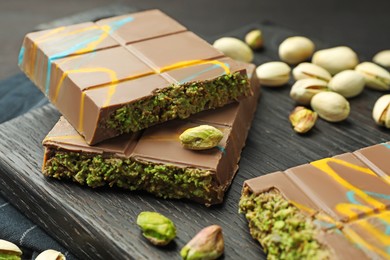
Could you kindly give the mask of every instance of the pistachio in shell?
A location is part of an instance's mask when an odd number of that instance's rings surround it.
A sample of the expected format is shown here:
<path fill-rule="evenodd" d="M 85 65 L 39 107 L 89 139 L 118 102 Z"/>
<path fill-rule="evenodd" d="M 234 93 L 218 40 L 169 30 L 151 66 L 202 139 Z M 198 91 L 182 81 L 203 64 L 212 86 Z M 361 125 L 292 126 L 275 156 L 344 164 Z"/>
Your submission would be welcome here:
<path fill-rule="evenodd" d="M 386 91 L 386 90 L 390 90 L 390 74 L 387 70 L 376 64 L 371 62 L 364 62 L 356 66 L 355 70 L 362 74 L 364 77 L 366 84 L 367 87 L 377 90 Z"/>
<path fill-rule="evenodd" d="M 332 77 L 330 73 L 328 71 L 321 67 L 312 63 L 304 62 L 302 63 L 301 63 L 293 69 L 293 75 L 295 80 L 297 80 L 309 78 L 319 79 L 325 81 L 330 81 Z"/>
<path fill-rule="evenodd" d="M 327 121 L 332 122 L 337 122 L 345 120 L 349 116 L 350 110 L 350 105 L 348 101 L 341 95 L 337 93 L 328 91 L 326 92 L 322 92 L 315 95 L 311 100 L 311 106 L 314 111 L 317 112 L 319 117 Z"/>
<path fill-rule="evenodd" d="M 294 65 L 309 59 L 312 55 L 315 49 L 315 44 L 309 38 L 301 36 L 294 36 L 286 39 L 279 45 L 279 51 L 278 49 L 280 59 L 286 63 Z"/>
<path fill-rule="evenodd" d="M 306 105 L 310 104 L 310 102 L 313 96 L 321 92 L 326 91 L 328 90 L 327 85 L 329 84 L 325 81 L 313 78 L 305 78 L 307 79 L 302 79 L 295 82 L 291 89 L 290 93 L 290 97 L 298 103 L 301 104 Z"/>
<path fill-rule="evenodd" d="M 386 128 L 390 128 L 390 94 L 386 94 L 386 95 L 381 96 L 376 102 L 373 109 L 372 115 L 374 120 L 378 125 L 385 126 Z"/>
<path fill-rule="evenodd" d="M 4 240 L 0 239 L 0 259 L 9 260 L 20 260 L 21 258 L 22 252 L 18 246 L 17 246 L 13 243 L 6 240 Z"/>
<path fill-rule="evenodd" d="M 360 94 L 363 90 L 365 85 L 365 80 L 363 76 L 359 73 L 357 71 L 351 70 L 345 70 L 335 75 L 329 82 L 328 86 L 330 90 L 338 93 L 347 98 L 351 98 L 356 96 Z"/>
<path fill-rule="evenodd" d="M 390 50 L 385 50 L 378 52 L 373 58 L 373 62 L 374 62 L 380 65 L 389 69 L 390 69 Z"/>
<path fill-rule="evenodd" d="M 256 68 L 256 74 L 259 80 L 260 84 L 264 85 L 265 86 L 276 87 L 285 85 L 285 84 L 289 81 L 290 77 L 291 68 L 286 63 L 278 61 L 271 61 L 273 62 L 268 62 L 261 65 Z"/>
<path fill-rule="evenodd" d="M 252 50 L 247 44 L 240 40 L 236 38 L 230 37 L 223 37 L 213 42 L 213 47 L 217 49 L 223 53 L 227 56 L 233 59 L 249 63 L 252 62 L 254 55 L 253 57 L 253 52 Z"/>
<path fill-rule="evenodd" d="M 312 63 L 313 63 L 327 70 L 330 74 L 334 75 L 344 70 L 354 69 L 359 62 L 358 56 L 350 47 L 344 46 L 339 46 L 331 48 L 319 50 L 314 53 L 312 59 Z"/>

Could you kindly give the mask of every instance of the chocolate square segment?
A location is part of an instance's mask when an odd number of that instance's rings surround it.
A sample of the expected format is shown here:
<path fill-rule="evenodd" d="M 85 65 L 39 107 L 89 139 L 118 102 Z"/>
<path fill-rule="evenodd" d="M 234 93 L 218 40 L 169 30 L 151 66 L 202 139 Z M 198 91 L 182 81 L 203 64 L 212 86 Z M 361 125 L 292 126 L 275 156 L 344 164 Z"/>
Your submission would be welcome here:
<path fill-rule="evenodd" d="M 390 181 L 390 143 L 383 143 L 368 147 L 355 151 L 355 155 L 365 163 L 371 168 L 380 176 Z"/>
<path fill-rule="evenodd" d="M 89 145 L 126 133 L 135 132 L 163 122 L 179 118 L 183 119 L 205 110 L 217 108 L 252 94 L 250 84 L 245 70 L 247 65 L 229 59 L 206 42 L 160 11 L 152 10 L 105 19 L 96 22 L 62 27 L 47 31 L 28 34 L 21 49 L 19 60 L 20 67 L 44 93 L 70 123 L 86 140 Z M 140 94 L 135 94 L 132 88 L 128 94 L 124 91 L 124 87 L 138 86 Z M 145 82 L 145 86 L 139 86 L 139 82 Z"/>

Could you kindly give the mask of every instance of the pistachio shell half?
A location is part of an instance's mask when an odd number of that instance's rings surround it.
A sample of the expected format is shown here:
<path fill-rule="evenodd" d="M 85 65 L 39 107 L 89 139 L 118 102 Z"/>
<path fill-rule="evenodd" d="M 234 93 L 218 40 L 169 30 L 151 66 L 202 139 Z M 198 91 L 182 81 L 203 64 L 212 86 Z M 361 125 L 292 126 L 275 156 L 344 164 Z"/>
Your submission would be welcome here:
<path fill-rule="evenodd" d="M 279 49 L 279 56 L 281 60 L 290 64 L 296 64 L 306 60 L 310 58 L 313 53 L 315 49 L 314 43 L 309 39 L 305 37 L 299 36 L 293 36 L 295 37 L 290 37 L 286 39 L 280 44 Z"/>
<path fill-rule="evenodd" d="M 224 53 L 227 56 L 239 61 L 248 62 L 248 63 L 252 61 L 253 59 L 253 52 L 249 46 L 247 44 L 240 40 L 236 38 L 230 37 L 224 37 L 217 40 L 213 43 L 213 47 Z"/>
<path fill-rule="evenodd" d="M 303 79 L 296 81 L 294 85 L 292 87 L 290 93 L 291 98 L 295 100 L 297 103 L 306 105 L 310 104 L 310 102 L 313 96 L 321 92 L 329 90 L 327 88 L 327 82 L 326 82 L 322 80 L 311 78 L 306 78 L 308 79 Z"/>
<path fill-rule="evenodd" d="M 274 62 L 268 62 L 261 65 L 257 67 L 256 72 L 258 78 L 261 84 L 265 86 L 281 86 L 285 84 L 289 81 L 291 69 L 286 63 L 277 61 L 272 61 Z"/>
<path fill-rule="evenodd" d="M 351 70 L 345 70 L 335 75 L 330 81 L 328 85 L 328 86 L 330 90 L 338 93 L 347 98 L 350 98 L 358 95 L 363 91 L 365 84 L 365 80 L 363 76 L 359 73 L 357 71 Z"/>
<path fill-rule="evenodd" d="M 390 74 L 388 71 L 376 64 L 371 62 L 364 62 L 356 66 L 355 70 L 362 74 L 364 76 L 367 87 L 369 87 L 378 90 L 389 90 L 390 88 Z"/>
<path fill-rule="evenodd" d="M 22 254 L 22 252 L 19 247 L 14 244 L 11 242 L 4 240 L 0 239 L 0 254 L 4 254 L 8 256 L 9 255 L 11 259 L 20 259 L 20 257 Z M 0 258 L 2 259 L 1 256 Z M 7 259 L 6 257 L 5 259 Z"/>
<path fill-rule="evenodd" d="M 373 57 L 373 61 L 378 64 L 385 67 L 390 68 L 390 50 L 383 50 L 378 53 Z"/>
<path fill-rule="evenodd" d="M 327 81 L 331 80 L 332 76 L 331 75 L 328 71 L 321 67 L 312 63 L 304 62 L 305 63 L 301 63 L 293 69 L 293 75 L 295 80 L 305 79 L 306 78 L 313 78 L 322 80 Z"/>
<path fill-rule="evenodd" d="M 312 63 L 316 64 L 325 69 L 333 75 L 334 75 L 344 70 L 351 69 L 355 68 L 355 67 L 359 62 L 357 54 L 350 48 L 346 46 L 340 46 L 332 48 L 320 50 L 314 53 L 312 60 Z"/>
<path fill-rule="evenodd" d="M 325 120 L 331 122 L 338 122 L 343 120 L 347 118 L 350 112 L 350 106 L 348 101 L 341 95 L 337 93 L 333 92 L 321 92 L 313 97 L 311 101 L 311 106 L 315 112 L 317 112 L 320 117 Z"/>
<path fill-rule="evenodd" d="M 37 256 L 35 260 L 66 260 L 66 258 L 61 252 L 51 249 L 49 249 L 44 251 Z"/>
<path fill-rule="evenodd" d="M 390 94 L 388 94 L 380 97 L 376 102 L 373 109 L 372 115 L 375 121 L 378 125 L 385 126 L 386 128 L 390 128 Z"/>

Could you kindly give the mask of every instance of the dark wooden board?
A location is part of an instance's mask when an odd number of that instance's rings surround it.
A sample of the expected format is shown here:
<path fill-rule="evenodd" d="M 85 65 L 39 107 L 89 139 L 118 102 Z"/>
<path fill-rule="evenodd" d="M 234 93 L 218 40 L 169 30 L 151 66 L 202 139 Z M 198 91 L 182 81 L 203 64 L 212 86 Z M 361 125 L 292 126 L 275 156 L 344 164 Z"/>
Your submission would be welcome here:
<path fill-rule="evenodd" d="M 0 125 L 0 191 L 9 201 L 81 259 L 180 259 L 179 252 L 182 246 L 188 241 L 202 228 L 208 225 L 217 224 L 222 225 L 226 245 L 224 259 L 266 259 L 257 242 L 250 237 L 245 216 L 238 214 L 238 204 L 243 180 L 305 163 L 321 158 L 355 150 L 362 147 L 389 140 L 389 131 L 376 126 L 371 117 L 371 111 L 375 101 L 383 93 L 367 90 L 358 97 L 351 100 L 352 113 L 348 120 L 335 124 L 319 120 L 315 128 L 307 135 L 301 136 L 293 132 L 287 118 L 295 103 L 289 98 L 289 86 L 276 89 L 264 88 L 253 124 L 240 163 L 240 170 L 227 193 L 225 202 L 221 205 L 208 208 L 191 202 L 159 199 L 142 192 L 130 192 L 117 189 L 90 189 L 71 183 L 44 178 L 40 172 L 43 153 L 41 142 L 45 135 L 59 118 L 58 112 L 50 105 L 37 109 L 9 122 Z M 173 220 L 178 228 L 178 235 L 173 244 L 161 249 L 150 245 L 142 236 L 135 222 L 137 215 L 144 210 L 160 212 Z M 267 48 L 256 54 L 256 64 L 277 59 L 277 47 L 284 38 L 295 33 L 269 24 L 261 26 L 265 34 Z M 247 30 L 261 25 L 252 25 L 228 34 L 242 37 Z"/>

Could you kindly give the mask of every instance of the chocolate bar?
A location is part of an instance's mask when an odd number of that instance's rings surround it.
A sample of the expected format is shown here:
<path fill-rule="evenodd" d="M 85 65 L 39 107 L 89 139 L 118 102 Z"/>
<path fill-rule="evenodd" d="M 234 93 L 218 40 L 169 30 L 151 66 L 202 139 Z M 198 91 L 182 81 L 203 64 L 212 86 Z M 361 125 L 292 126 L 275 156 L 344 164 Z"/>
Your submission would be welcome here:
<path fill-rule="evenodd" d="M 134 190 L 145 190 L 159 197 L 179 199 L 187 199 L 210 205 L 222 202 L 225 193 L 236 173 L 241 151 L 244 145 L 257 104 L 260 88 L 254 72 L 255 65 L 246 65 L 253 89 L 254 95 L 239 102 L 232 103 L 222 108 L 202 112 L 184 120 L 173 120 L 147 129 L 139 132 L 122 135 L 100 143 L 94 146 L 89 146 L 77 132 L 65 119 L 61 118 L 44 140 L 45 154 L 43 165 L 43 171 L 44 175 L 60 179 L 71 179 L 76 182 L 93 187 L 108 185 Z M 185 149 L 179 141 L 179 136 L 184 130 L 203 124 L 212 125 L 223 132 L 224 136 L 218 146 L 207 150 L 197 151 Z"/>
<path fill-rule="evenodd" d="M 135 132 L 159 123 L 178 118 L 186 118 L 193 114 L 209 109 L 221 107 L 233 101 L 252 94 L 244 66 L 225 56 L 206 42 L 174 20 L 158 10 L 152 10 L 106 19 L 27 34 L 20 52 L 19 66 L 59 110 L 69 122 L 85 139 L 88 144 L 95 144 L 106 139 L 125 133 Z"/>
<path fill-rule="evenodd" d="M 276 172 L 245 181 L 240 202 L 240 212 L 244 213 L 249 222 L 250 234 L 260 242 L 270 259 L 288 258 L 295 259 L 390 259 L 390 232 L 390 180 L 387 175 L 390 171 L 390 143 L 384 143 L 361 149 L 354 152 L 323 159 L 289 169 L 283 172 Z"/>

